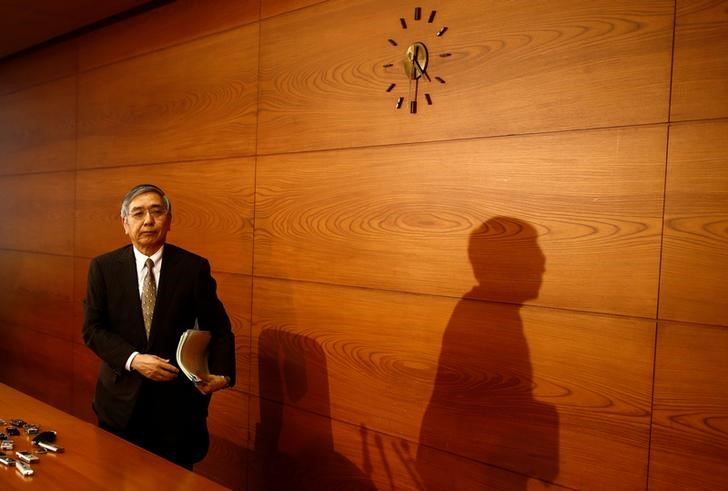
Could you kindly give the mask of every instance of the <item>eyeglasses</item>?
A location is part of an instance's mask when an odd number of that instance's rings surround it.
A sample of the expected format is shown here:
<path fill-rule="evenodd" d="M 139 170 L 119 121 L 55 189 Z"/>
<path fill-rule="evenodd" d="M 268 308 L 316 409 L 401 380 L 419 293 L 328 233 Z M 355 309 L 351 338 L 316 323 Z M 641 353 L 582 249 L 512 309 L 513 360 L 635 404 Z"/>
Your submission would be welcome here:
<path fill-rule="evenodd" d="M 141 220 L 145 219 L 148 213 L 153 219 L 159 219 L 167 215 L 168 211 L 164 208 L 160 206 L 154 206 L 146 209 L 142 208 L 134 209 L 130 212 L 128 216 L 135 220 Z"/>

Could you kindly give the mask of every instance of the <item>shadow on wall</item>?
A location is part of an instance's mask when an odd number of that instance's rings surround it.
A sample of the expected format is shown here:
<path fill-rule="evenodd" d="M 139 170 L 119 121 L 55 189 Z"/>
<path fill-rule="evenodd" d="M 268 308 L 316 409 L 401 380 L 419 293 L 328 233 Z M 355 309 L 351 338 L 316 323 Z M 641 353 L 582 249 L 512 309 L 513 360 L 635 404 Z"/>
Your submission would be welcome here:
<path fill-rule="evenodd" d="M 478 283 L 458 302 L 445 330 L 432 397 L 423 418 L 417 455 L 417 465 L 421 489 L 429 491 L 491 489 L 526 490 L 529 477 L 552 483 L 558 473 L 559 456 L 558 439 L 559 416 L 554 406 L 534 399 L 533 390 L 535 386 L 528 348 L 519 311 L 525 301 L 537 298 L 545 265 L 545 258 L 537 243 L 537 231 L 527 223 L 511 217 L 496 217 L 485 222 L 471 234 L 468 248 L 469 258 Z"/>
<path fill-rule="evenodd" d="M 331 423 L 327 364 L 325 353 L 316 340 L 277 329 L 267 329 L 260 334 L 259 346 L 260 418 L 256 433 L 255 451 L 258 469 L 258 489 L 270 490 L 311 491 L 375 491 L 376 487 L 359 468 L 334 449 Z"/>

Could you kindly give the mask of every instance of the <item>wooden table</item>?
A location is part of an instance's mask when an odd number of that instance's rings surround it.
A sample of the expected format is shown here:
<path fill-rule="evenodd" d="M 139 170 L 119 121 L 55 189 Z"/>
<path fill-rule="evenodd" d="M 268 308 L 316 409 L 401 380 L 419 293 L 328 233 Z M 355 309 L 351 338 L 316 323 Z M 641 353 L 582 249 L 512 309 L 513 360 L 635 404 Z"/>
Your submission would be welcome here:
<path fill-rule="evenodd" d="M 0 490 L 21 490 L 36 489 L 40 491 L 67 490 L 79 491 L 116 490 L 130 491 L 205 490 L 225 490 L 226 488 L 200 475 L 191 472 L 86 422 L 26 395 L 4 384 L 0 384 L 0 417 L 6 421 L 17 418 L 38 426 L 43 430 L 53 430 L 57 432 L 57 444 L 64 447 L 65 453 L 40 455 L 40 461 L 32 465 L 35 472 L 34 476 L 24 477 L 14 468 L 0 464 Z M 11 437 L 15 444 L 14 450 L 5 452 L 15 458 L 15 450 L 34 450 L 30 439 L 21 429 L 21 436 Z M 5 425 L 0 425 L 0 431 L 5 431 Z"/>

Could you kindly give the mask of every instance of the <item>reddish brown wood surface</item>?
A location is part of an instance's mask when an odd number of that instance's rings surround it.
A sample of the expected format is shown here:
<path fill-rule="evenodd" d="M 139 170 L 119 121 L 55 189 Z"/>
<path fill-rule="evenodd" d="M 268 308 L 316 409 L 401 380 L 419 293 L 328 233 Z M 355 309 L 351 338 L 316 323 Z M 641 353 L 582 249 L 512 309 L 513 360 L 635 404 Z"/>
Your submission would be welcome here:
<path fill-rule="evenodd" d="M 77 255 L 90 258 L 130 242 L 124 234 L 120 214 L 120 205 L 125 193 L 135 185 L 150 181 L 165 190 L 172 203 L 172 227 L 167 240 L 208 258 L 214 271 L 250 274 L 252 267 L 252 223 L 254 159 L 236 159 L 128 167 L 77 172 L 77 187 L 75 243 Z"/>
<path fill-rule="evenodd" d="M 673 87 L 670 112 L 672 120 L 690 120 L 706 118 L 725 118 L 728 114 L 728 3 L 724 0 L 676 0 L 677 10 L 675 37 L 675 51 L 673 73 Z"/>
<path fill-rule="evenodd" d="M 0 176 L 0 208 L 3 216 L 0 222 L 0 247 L 8 249 L 54 254 L 73 255 L 74 191 L 74 174 L 70 172 L 54 172 L 41 174 L 21 174 L 13 176 Z"/>
<path fill-rule="evenodd" d="M 3 402 L 2 417 L 6 419 L 18 417 L 38 425 L 44 429 L 51 429 L 57 432 L 57 443 L 65 448 L 63 453 L 42 455 L 40 463 L 34 465 L 35 475 L 23 479 L 14 469 L 3 466 L 0 470 L 0 485 L 2 489 L 24 490 L 31 486 L 51 490 L 114 489 L 156 490 L 169 487 L 171 482 L 178 490 L 222 490 L 227 488 L 154 455 L 109 433 L 22 393 L 6 385 L 0 384 L 0 397 Z M 32 446 L 28 437 L 16 437 L 17 450 L 31 450 Z"/>
<path fill-rule="evenodd" d="M 299 9 L 308 7 L 327 0 L 268 0 L 261 3 L 261 17 L 264 18 L 271 17 Z"/>
<path fill-rule="evenodd" d="M 670 132 L 670 142 L 666 193 L 664 238 L 660 298 L 660 318 L 712 324 L 728 325 L 728 302 L 725 295 L 728 287 L 728 187 L 728 121 L 672 125 Z"/>
<path fill-rule="evenodd" d="M 68 341 L 74 338 L 73 325 L 73 261 L 72 257 L 23 252 L 0 250 L 0 324 L 27 328 Z"/>
<path fill-rule="evenodd" d="M 654 407 L 650 468 L 649 490 L 685 489 L 722 489 L 728 486 L 728 476 L 725 472 L 728 453 L 728 392 L 725 381 L 728 376 L 728 330 L 722 327 L 666 322 L 660 323 L 656 361 Z"/>
<path fill-rule="evenodd" d="M 216 393 L 212 399 L 208 421 L 208 425 L 211 436 L 210 448 L 207 457 L 195 466 L 195 472 L 214 480 L 219 483 L 234 490 L 247 490 L 251 462 L 253 458 L 252 453 L 249 449 L 253 446 L 251 439 L 252 433 L 246 430 L 249 419 L 249 411 L 250 397 L 236 389 Z"/>
<path fill-rule="evenodd" d="M 2 379 L 91 423 L 90 404 L 99 363 L 80 338 L 88 260 L 126 243 L 118 214 L 121 197 L 133 184 L 152 181 L 166 189 L 174 204 L 170 241 L 209 258 L 237 337 L 238 385 L 214 397 L 210 412 L 211 450 L 197 471 L 237 490 L 285 489 L 324 481 L 337 490 L 542 489 L 614 489 L 725 488 L 724 367 L 728 265 L 725 260 L 727 117 L 725 0 L 494 2 L 433 0 L 415 22 L 413 7 L 382 0 L 284 0 L 253 2 L 182 0 L 0 67 L 0 300 Z M 419 84 L 434 100 L 414 114 L 393 108 L 397 96 L 410 97 L 412 89 L 400 65 L 405 48 L 415 39 L 430 47 L 432 81 Z"/>
<path fill-rule="evenodd" d="M 621 482 L 639 486 L 646 478 L 654 330 L 655 322 L 504 304 L 319 285 L 288 281 L 256 279 L 254 293 L 254 347 L 258 362 L 253 381 L 262 400 L 286 403 L 283 409 L 261 408 L 259 419 L 263 429 L 290 441 L 280 452 L 299 452 L 322 435 L 288 413 L 288 407 L 396 436 L 478 462 L 579 489 L 597 488 L 602 476 L 619 473 Z M 435 461 L 419 471 L 429 480 L 438 467 Z M 600 474 L 588 470 L 599 461 Z M 424 454 L 423 459 L 439 459 L 435 456 Z M 464 284 L 463 294 L 473 285 Z"/>
<path fill-rule="evenodd" d="M 253 24 L 79 74 L 79 106 L 78 167 L 86 168 L 250 155 L 255 151 L 257 79 L 257 60 L 258 24 Z"/>
<path fill-rule="evenodd" d="M 97 378 L 99 372 L 100 362 L 97 356 L 83 344 L 73 343 L 72 352 L 73 382 L 71 408 L 69 412 L 75 416 L 93 424 L 97 424 L 97 418 L 92 407 L 92 402 L 94 397 Z"/>
<path fill-rule="evenodd" d="M 45 49 L 31 53 L 25 56 L 9 59 L 0 63 L 0 94 L 14 92 L 47 82 L 76 74 L 76 65 L 77 51 L 75 38 L 62 43 L 56 44 Z"/>
<path fill-rule="evenodd" d="M 36 0 L 19 3 L 13 0 L 9 1 L 4 0 L 0 5 L 2 9 L 2 18 L 0 24 L 0 57 L 6 56 L 34 46 L 124 11 L 131 9 L 147 2 L 147 0 L 107 0 L 103 2 L 98 2 L 94 0 L 76 0 L 60 3 L 53 0 Z"/>
<path fill-rule="evenodd" d="M 0 174 L 15 174 L 29 172 L 40 172 L 74 170 L 75 165 L 76 137 L 76 76 L 70 76 L 61 79 L 9 94 L 0 96 L 0 147 L 3 163 Z"/>
<path fill-rule="evenodd" d="M 63 411 L 71 411 L 71 405 L 73 378 L 73 356 L 72 343 L 24 325 L 3 324 L 0 328 L 0 334 L 3 340 L 0 344 L 0 358 L 3 364 L 0 373 L 0 383 L 8 384 Z M 10 410 L 11 401 L 3 401 L 1 411 Z M 0 418 L 7 419 L 17 417 L 8 415 Z"/>
<path fill-rule="evenodd" d="M 491 219 L 489 228 L 481 232 L 490 274 L 483 279 L 492 285 L 480 293 L 481 298 L 519 303 L 523 287 L 508 264 L 519 261 L 518 245 L 532 239 L 546 258 L 539 296 L 526 299 L 528 303 L 567 308 L 654 317 L 656 309 L 666 128 L 654 127 L 567 133 L 406 146 L 261 157 L 258 161 L 256 211 L 255 272 L 262 275 L 368 287 L 458 296 L 474 276 L 467 252 L 472 233 Z"/>
<path fill-rule="evenodd" d="M 484 5 L 480 0 L 434 1 L 424 6 L 420 22 L 414 20 L 414 7 L 397 2 L 371 0 L 355 2 L 327 1 L 261 22 L 259 152 L 265 153 L 392 144 L 571 129 L 663 122 L 667 119 L 674 2 L 665 0 L 640 2 L 639 6 L 627 1 L 492 2 Z M 420 109 L 415 116 L 406 109 L 415 89 L 401 67 L 407 47 L 415 41 L 424 41 L 431 56 L 428 71 L 432 80 L 420 82 Z M 399 96 L 406 98 L 401 110 L 394 109 Z M 423 101 L 424 92 L 431 93 L 432 106 Z M 437 10 L 436 20 L 428 24 L 430 10 Z M 449 28 L 443 36 L 434 35 L 444 26 Z M 400 17 L 408 21 L 406 30 L 400 26 Z M 392 82 L 398 85 L 390 92 L 386 92 Z"/>
<path fill-rule="evenodd" d="M 198 0 L 178 0 L 109 26 L 101 30 L 93 31 L 80 38 L 78 62 L 81 71 L 101 65 L 105 65 L 152 51 L 188 42 L 197 38 L 253 22 L 258 21 L 259 2 L 230 0 L 206 0 L 202 3 Z"/>

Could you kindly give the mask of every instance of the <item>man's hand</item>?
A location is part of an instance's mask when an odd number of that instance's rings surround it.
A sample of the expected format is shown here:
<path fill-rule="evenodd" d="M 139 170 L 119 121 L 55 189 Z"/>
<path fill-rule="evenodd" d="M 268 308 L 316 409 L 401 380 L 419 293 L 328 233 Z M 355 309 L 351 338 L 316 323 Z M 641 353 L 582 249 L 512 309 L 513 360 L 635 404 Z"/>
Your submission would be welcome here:
<path fill-rule="evenodd" d="M 228 385 L 228 381 L 227 377 L 219 375 L 210 375 L 203 380 L 195 384 L 196 388 L 203 394 L 207 394 L 226 388 Z"/>
<path fill-rule="evenodd" d="M 144 354 L 138 354 L 133 359 L 131 363 L 131 368 L 137 371 L 145 377 L 157 382 L 170 381 L 176 378 L 179 371 L 176 367 L 169 363 L 170 360 L 166 360 L 154 355 Z"/>

